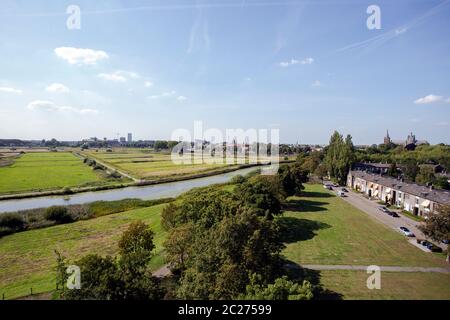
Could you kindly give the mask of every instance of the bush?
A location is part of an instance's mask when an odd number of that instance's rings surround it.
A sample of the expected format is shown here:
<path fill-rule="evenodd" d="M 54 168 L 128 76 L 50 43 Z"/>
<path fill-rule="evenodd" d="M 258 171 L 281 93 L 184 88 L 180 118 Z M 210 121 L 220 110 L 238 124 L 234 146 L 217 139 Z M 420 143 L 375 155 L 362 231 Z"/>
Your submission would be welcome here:
<path fill-rule="evenodd" d="M 47 208 L 45 212 L 45 218 L 48 220 L 53 221 L 57 223 L 65 223 L 72 222 L 73 220 L 72 216 L 68 213 L 67 208 L 68 207 L 58 206 L 53 206 L 48 208 Z"/>
<path fill-rule="evenodd" d="M 26 224 L 21 215 L 16 213 L 9 213 L 5 214 L 1 214 L 0 217 L 0 227 L 7 228 L 15 231 L 16 230 L 21 230 L 25 228 Z"/>
<path fill-rule="evenodd" d="M 246 180 L 246 178 L 245 177 L 241 175 L 238 175 L 236 176 L 231 179 L 231 183 L 234 184 L 240 184 L 245 182 Z"/>
<path fill-rule="evenodd" d="M 0 217 L 0 237 L 20 231 L 24 230 L 26 228 L 26 224 L 21 215 L 16 213 L 11 213 L 7 214 L 1 214 Z"/>
<path fill-rule="evenodd" d="M 64 195 L 65 194 L 67 195 L 69 194 L 73 194 L 73 191 L 68 187 L 64 187 L 62 191 Z"/>

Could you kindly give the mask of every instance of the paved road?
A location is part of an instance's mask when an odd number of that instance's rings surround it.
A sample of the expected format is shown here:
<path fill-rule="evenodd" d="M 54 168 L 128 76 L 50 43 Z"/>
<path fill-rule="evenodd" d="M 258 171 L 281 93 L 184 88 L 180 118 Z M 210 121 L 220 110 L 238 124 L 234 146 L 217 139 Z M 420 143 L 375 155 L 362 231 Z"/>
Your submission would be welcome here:
<path fill-rule="evenodd" d="M 450 268 L 428 267 L 411 267 L 389 266 L 379 266 L 381 271 L 392 272 L 427 272 L 442 273 L 450 273 Z M 361 270 L 366 271 L 369 266 L 357 265 L 301 265 L 302 268 L 310 269 L 315 270 Z"/>
<path fill-rule="evenodd" d="M 428 239 L 418 228 L 420 222 L 415 221 L 401 214 L 400 213 L 398 218 L 392 217 L 383 212 L 378 209 L 381 206 L 375 201 L 370 200 L 364 197 L 362 194 L 350 190 L 342 199 L 348 202 L 357 208 L 366 213 L 375 219 L 388 226 L 394 229 L 398 232 L 400 232 L 398 228 L 402 226 L 407 228 L 415 234 L 416 238 L 423 239 Z M 440 246 L 444 250 L 446 250 L 446 246 L 441 243 L 434 243 Z"/>

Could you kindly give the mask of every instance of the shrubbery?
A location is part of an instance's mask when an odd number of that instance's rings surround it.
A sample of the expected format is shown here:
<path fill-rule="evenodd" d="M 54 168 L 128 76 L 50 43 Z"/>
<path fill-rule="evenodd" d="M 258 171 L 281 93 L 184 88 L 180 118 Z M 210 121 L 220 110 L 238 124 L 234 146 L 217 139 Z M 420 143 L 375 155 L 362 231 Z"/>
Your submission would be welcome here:
<path fill-rule="evenodd" d="M 165 199 L 150 200 L 128 199 L 116 201 L 100 201 L 87 204 L 64 206 L 59 206 L 47 208 L 42 208 L 25 210 L 13 213 L 0 214 L 0 237 L 20 231 L 41 228 L 51 226 L 57 224 L 69 223 L 74 221 L 90 219 L 96 217 L 142 208 L 173 201 L 173 198 L 163 198 Z"/>
<path fill-rule="evenodd" d="M 4 214 L 0 214 L 0 237 L 6 235 L 20 231 L 24 230 L 25 229 L 27 225 L 23 218 L 23 216 L 18 213 L 6 213 Z"/>
<path fill-rule="evenodd" d="M 54 206 L 46 209 L 45 214 L 45 219 L 48 220 L 53 221 L 58 224 L 71 222 L 73 221 L 73 217 L 68 213 L 67 207 L 59 206 Z"/>

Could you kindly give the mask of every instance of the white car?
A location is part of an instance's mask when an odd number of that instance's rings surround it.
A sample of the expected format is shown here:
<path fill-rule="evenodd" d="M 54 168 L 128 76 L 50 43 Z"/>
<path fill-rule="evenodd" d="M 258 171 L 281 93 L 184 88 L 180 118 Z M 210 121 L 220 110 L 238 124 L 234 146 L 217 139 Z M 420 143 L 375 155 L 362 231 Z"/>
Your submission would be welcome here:
<path fill-rule="evenodd" d="M 415 237 L 415 236 L 410 230 L 405 227 L 399 227 L 399 229 L 405 236 L 410 237 Z"/>

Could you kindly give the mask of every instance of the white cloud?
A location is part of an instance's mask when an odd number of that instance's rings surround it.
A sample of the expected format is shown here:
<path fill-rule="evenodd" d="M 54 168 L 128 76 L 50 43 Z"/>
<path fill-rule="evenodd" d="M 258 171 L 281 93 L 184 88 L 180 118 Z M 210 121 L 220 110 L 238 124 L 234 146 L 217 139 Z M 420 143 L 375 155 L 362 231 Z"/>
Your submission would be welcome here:
<path fill-rule="evenodd" d="M 56 109 L 56 105 L 53 102 L 41 100 L 35 100 L 27 105 L 27 109 L 32 110 L 37 110 L 41 109 L 48 110 L 54 110 Z"/>
<path fill-rule="evenodd" d="M 13 87 L 0 87 L 0 92 L 3 92 L 17 94 L 21 94 L 23 91 L 19 89 L 11 88 Z"/>
<path fill-rule="evenodd" d="M 153 100 L 161 98 L 165 98 L 173 96 L 176 94 L 176 91 L 173 90 L 171 91 L 164 92 L 158 95 L 152 95 L 147 98 Z M 186 97 L 180 96 L 178 97 L 182 97 L 184 98 Z"/>
<path fill-rule="evenodd" d="M 318 87 L 322 86 L 322 84 L 319 80 L 315 80 L 312 84 L 313 87 Z"/>
<path fill-rule="evenodd" d="M 120 70 L 110 73 L 102 73 L 98 74 L 98 77 L 104 79 L 104 80 L 120 82 L 125 82 L 132 79 L 139 79 L 140 75 L 138 73 L 134 72 Z"/>
<path fill-rule="evenodd" d="M 447 103 L 450 103 L 450 98 L 448 98 L 444 101 Z"/>
<path fill-rule="evenodd" d="M 284 61 L 279 63 L 279 66 L 284 67 L 288 67 L 290 66 L 299 64 L 304 65 L 308 65 L 313 63 L 314 61 L 314 59 L 310 57 L 309 57 L 302 60 L 292 59 L 289 61 Z"/>
<path fill-rule="evenodd" d="M 98 110 L 85 108 L 77 108 L 69 106 L 58 106 L 54 103 L 50 101 L 40 100 L 36 100 L 31 102 L 27 105 L 27 109 L 34 111 L 40 110 L 49 111 L 70 112 L 79 114 L 83 115 L 94 114 L 98 114 Z"/>
<path fill-rule="evenodd" d="M 125 77 L 116 73 L 101 73 L 97 75 L 100 78 L 108 81 L 121 82 L 125 82 L 128 80 Z"/>
<path fill-rule="evenodd" d="M 109 57 L 107 53 L 103 51 L 99 50 L 77 48 L 71 47 L 61 47 L 54 49 L 56 56 L 66 61 L 70 64 L 77 65 L 92 65 L 96 63 L 101 60 L 108 59 Z"/>
<path fill-rule="evenodd" d="M 50 85 L 44 89 L 48 92 L 62 93 L 66 93 L 70 91 L 68 87 L 60 83 L 54 83 Z"/>
<path fill-rule="evenodd" d="M 149 81 L 145 81 L 144 84 L 144 86 L 148 88 L 148 87 L 152 87 L 153 85 L 153 83 Z"/>
<path fill-rule="evenodd" d="M 181 101 L 185 101 L 188 99 L 184 96 L 179 96 L 177 99 L 177 101 L 183 102 Z"/>
<path fill-rule="evenodd" d="M 429 104 L 441 101 L 444 98 L 441 96 L 439 96 L 431 94 L 424 97 L 418 99 L 413 102 L 416 104 Z"/>

